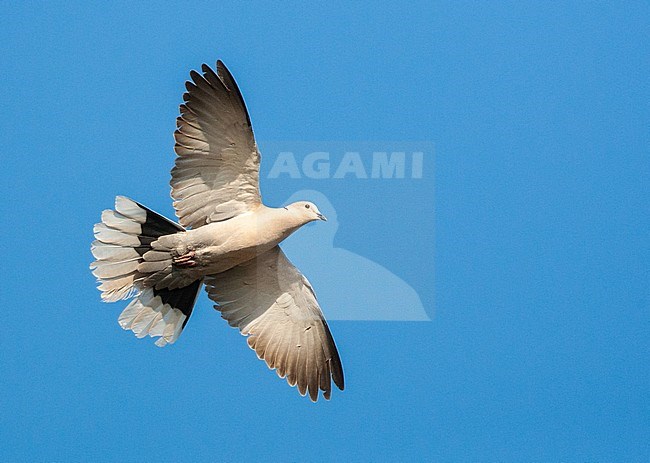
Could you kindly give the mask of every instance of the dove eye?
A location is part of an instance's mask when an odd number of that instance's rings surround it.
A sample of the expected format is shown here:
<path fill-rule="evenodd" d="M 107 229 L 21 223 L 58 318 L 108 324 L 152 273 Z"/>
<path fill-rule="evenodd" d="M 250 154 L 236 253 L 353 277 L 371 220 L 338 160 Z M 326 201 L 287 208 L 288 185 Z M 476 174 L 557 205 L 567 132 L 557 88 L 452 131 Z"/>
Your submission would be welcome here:
<path fill-rule="evenodd" d="M 307 204 L 306 203 L 305 208 L 309 209 L 311 207 L 309 206 L 311 205 Z"/>

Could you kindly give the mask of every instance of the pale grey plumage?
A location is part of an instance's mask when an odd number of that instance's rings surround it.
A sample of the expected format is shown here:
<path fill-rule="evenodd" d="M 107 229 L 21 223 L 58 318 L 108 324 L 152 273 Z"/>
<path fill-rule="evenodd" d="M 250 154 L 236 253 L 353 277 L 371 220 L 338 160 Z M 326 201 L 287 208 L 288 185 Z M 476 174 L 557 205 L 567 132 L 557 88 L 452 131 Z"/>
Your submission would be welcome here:
<path fill-rule="evenodd" d="M 230 325 L 248 337 L 248 344 L 267 365 L 315 402 L 321 390 L 326 399 L 330 399 L 332 379 L 340 389 L 344 388 L 343 372 L 336 346 L 309 282 L 287 259 L 278 244 L 307 222 L 324 219 L 314 204 L 301 202 L 282 208 L 270 208 L 262 204 L 259 191 L 259 156 L 248 114 L 239 89 L 226 67 L 219 60 L 216 73 L 204 64 L 201 74 L 191 71 L 192 82 L 187 82 L 175 133 L 177 157 L 170 181 L 176 213 L 182 226 L 175 224 L 135 201 L 122 197 L 116 199 L 115 210 L 103 211 L 101 221 L 94 229 L 96 240 L 91 248 L 96 260 L 91 266 L 99 282 L 103 300 L 110 301 L 136 296 L 119 317 L 119 324 L 139 336 L 158 337 L 157 345 L 162 346 L 176 341 L 190 317 L 197 293 L 204 281 L 209 295 Z"/>
<path fill-rule="evenodd" d="M 248 344 L 271 369 L 275 369 L 280 377 L 286 377 L 290 385 L 296 385 L 303 396 L 308 389 L 312 401 L 317 399 L 319 387 L 328 399 L 331 392 L 330 376 L 339 387 L 343 388 L 343 373 L 335 344 L 316 299 L 313 289 L 308 281 L 289 261 L 279 247 L 275 245 L 273 249 L 247 262 L 222 273 L 206 277 L 205 282 L 209 297 L 218 304 L 217 308 L 230 325 L 239 329 L 242 334 L 248 336 Z"/>
<path fill-rule="evenodd" d="M 178 156 L 173 169 L 171 182 L 174 205 L 181 224 L 186 227 L 196 228 L 210 222 L 225 220 L 255 208 L 261 203 L 259 189 L 259 170 L 260 156 L 255 142 L 249 117 L 241 96 L 232 76 L 222 63 L 217 62 L 217 74 L 205 64 L 202 68 L 204 75 L 191 71 L 192 82 L 186 82 L 187 91 L 184 95 L 185 103 L 180 106 L 181 115 L 177 120 L 176 141 L 175 150 Z"/>

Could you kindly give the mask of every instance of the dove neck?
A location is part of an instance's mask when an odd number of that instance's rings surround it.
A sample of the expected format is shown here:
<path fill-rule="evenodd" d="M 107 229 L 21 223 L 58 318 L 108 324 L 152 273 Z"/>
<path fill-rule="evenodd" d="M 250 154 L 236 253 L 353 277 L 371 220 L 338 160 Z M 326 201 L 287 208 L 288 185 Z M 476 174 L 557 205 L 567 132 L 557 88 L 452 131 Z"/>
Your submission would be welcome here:
<path fill-rule="evenodd" d="M 264 234 L 268 234 L 270 239 L 278 243 L 281 242 L 306 223 L 303 217 L 298 216 L 284 208 L 273 208 L 265 207 L 263 226 L 265 230 Z"/>

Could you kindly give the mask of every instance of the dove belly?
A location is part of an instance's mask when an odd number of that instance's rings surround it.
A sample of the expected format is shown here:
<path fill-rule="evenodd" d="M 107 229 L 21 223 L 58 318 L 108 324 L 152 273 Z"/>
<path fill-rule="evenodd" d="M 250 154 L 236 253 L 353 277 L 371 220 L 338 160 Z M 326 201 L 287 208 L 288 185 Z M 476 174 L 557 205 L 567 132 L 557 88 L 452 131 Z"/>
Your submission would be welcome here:
<path fill-rule="evenodd" d="M 283 233 L 262 226 L 248 227 L 237 226 L 238 224 L 228 221 L 210 224 L 195 230 L 188 232 L 186 248 L 179 251 L 194 252 L 194 258 L 197 264 L 193 271 L 198 273 L 202 276 L 207 275 L 221 273 L 250 260 L 274 247 L 287 236 Z"/>

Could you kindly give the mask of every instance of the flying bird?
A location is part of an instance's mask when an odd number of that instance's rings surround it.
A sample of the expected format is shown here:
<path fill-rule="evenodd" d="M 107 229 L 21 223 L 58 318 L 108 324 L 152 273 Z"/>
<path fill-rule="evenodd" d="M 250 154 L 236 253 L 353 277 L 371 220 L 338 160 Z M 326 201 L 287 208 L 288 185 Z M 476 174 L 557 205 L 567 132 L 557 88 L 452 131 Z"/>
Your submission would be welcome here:
<path fill-rule="evenodd" d="M 191 70 L 175 132 L 175 165 L 171 172 L 171 194 L 179 224 L 166 218 L 137 202 L 122 196 L 116 196 L 114 210 L 105 210 L 94 230 L 92 271 L 98 280 L 102 301 L 109 302 L 133 298 L 118 318 L 119 325 L 140 338 L 151 336 L 160 347 L 175 343 L 188 321 L 203 285 L 222 317 L 245 336 L 248 344 L 266 364 L 304 396 L 308 393 L 312 401 L 317 401 L 320 389 L 325 399 L 330 399 L 332 380 L 339 389 L 344 390 L 344 377 L 340 358 L 333 338 L 310 283 L 283 253 L 278 244 L 308 222 L 326 220 L 314 203 L 302 201 L 283 207 L 268 207 L 262 203 L 259 186 L 260 153 L 255 140 L 249 115 L 235 80 L 224 64 L 218 60 L 215 71 L 204 63 L 201 73 Z"/>

